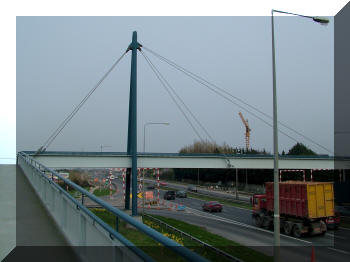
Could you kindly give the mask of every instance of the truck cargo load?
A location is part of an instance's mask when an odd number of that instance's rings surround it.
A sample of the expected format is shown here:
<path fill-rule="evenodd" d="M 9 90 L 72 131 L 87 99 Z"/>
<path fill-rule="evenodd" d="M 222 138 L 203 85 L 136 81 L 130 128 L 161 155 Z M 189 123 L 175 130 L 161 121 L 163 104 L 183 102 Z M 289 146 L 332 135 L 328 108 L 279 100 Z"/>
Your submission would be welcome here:
<path fill-rule="evenodd" d="M 300 237 L 305 234 L 325 234 L 327 230 L 327 225 L 335 219 L 334 202 L 334 191 L 332 182 L 315 182 L 288 181 L 279 183 L 280 224 L 281 228 L 285 234 Z M 273 182 L 267 182 L 265 186 L 266 194 L 257 194 L 252 197 L 253 211 L 252 216 L 257 227 L 272 228 L 274 213 L 274 187 Z"/>
<path fill-rule="evenodd" d="M 289 181 L 279 183 L 280 197 L 280 214 L 311 219 L 323 218 L 327 217 L 334 216 L 334 199 L 333 182 L 309 182 Z M 274 193 L 273 182 L 268 182 L 266 185 L 266 190 L 267 210 L 274 211 Z"/>

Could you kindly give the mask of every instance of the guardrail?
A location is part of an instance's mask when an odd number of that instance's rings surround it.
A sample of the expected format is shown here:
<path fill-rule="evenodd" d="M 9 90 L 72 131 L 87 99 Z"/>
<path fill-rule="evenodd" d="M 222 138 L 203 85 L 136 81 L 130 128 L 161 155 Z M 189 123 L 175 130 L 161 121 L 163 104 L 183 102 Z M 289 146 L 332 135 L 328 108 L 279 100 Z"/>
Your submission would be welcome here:
<path fill-rule="evenodd" d="M 157 242 L 173 251 L 177 254 L 189 261 L 195 261 L 204 262 L 209 261 L 151 228 L 136 220 L 132 217 L 102 200 L 76 184 L 65 178 L 53 170 L 43 165 L 28 155 L 23 152 L 19 152 L 17 156 L 17 163 L 21 168 L 46 208 L 72 246 L 110 246 L 114 247 L 112 257 L 120 259 L 117 261 L 155 261 L 151 257 L 102 220 L 88 209 L 83 203 L 85 196 L 115 215 L 117 219 L 121 219 Z M 52 180 L 53 176 L 57 177 L 67 185 L 82 193 L 82 197 L 81 202 L 74 198 L 59 185 Z M 84 252 L 78 255 L 85 260 L 89 253 L 89 249 L 84 249 Z M 94 261 L 100 261 L 101 257 L 99 256 L 92 259 Z M 50 173 L 52 178 L 48 177 L 46 173 Z M 128 248 L 119 248 L 124 246 Z M 90 262 L 92 257 L 89 257 Z"/>
<path fill-rule="evenodd" d="M 235 262 L 243 262 L 243 261 L 221 250 L 204 242 L 197 238 L 172 226 L 168 224 L 163 221 L 156 218 L 150 215 L 146 214 L 143 215 L 146 217 L 147 217 L 152 220 L 159 224 L 164 226 L 178 233 L 182 236 L 185 236 L 198 243 L 199 243 L 205 247 L 214 251 L 218 254 L 223 256 Z"/>

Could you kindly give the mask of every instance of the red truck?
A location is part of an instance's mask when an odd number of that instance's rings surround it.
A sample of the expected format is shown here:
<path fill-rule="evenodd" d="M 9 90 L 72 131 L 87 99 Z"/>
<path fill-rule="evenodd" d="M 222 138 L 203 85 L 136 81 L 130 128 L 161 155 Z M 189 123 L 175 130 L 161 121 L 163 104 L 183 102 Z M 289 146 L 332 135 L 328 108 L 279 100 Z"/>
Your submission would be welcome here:
<path fill-rule="evenodd" d="M 325 234 L 327 230 L 327 223 L 330 225 L 337 222 L 337 218 L 334 211 L 334 198 L 333 183 L 329 182 L 311 182 L 288 181 L 279 183 L 280 213 L 280 223 L 281 229 L 285 234 L 300 237 L 305 234 L 315 235 L 318 234 Z M 273 182 L 268 182 L 265 184 L 266 194 L 255 194 L 252 199 L 253 211 L 252 215 L 255 225 L 259 227 L 272 228 L 273 224 L 274 208 L 274 191 Z"/>

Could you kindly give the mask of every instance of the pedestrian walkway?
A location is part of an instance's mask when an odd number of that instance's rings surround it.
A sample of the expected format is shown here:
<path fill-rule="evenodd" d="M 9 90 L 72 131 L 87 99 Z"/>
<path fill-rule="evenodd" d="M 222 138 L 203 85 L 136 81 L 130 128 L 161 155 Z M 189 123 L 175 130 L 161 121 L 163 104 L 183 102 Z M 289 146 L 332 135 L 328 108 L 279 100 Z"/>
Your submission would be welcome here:
<path fill-rule="evenodd" d="M 0 165 L 0 229 L 0 262 L 16 245 L 16 165 Z"/>
<path fill-rule="evenodd" d="M 16 252 L 10 254 L 5 261 L 20 261 L 16 259 L 24 258 L 28 261 L 32 261 L 32 258 L 37 258 L 39 253 L 40 261 L 69 261 L 77 261 L 75 254 L 57 227 L 54 221 L 48 213 L 20 168 L 18 166 L 16 169 L 16 244 Z"/>

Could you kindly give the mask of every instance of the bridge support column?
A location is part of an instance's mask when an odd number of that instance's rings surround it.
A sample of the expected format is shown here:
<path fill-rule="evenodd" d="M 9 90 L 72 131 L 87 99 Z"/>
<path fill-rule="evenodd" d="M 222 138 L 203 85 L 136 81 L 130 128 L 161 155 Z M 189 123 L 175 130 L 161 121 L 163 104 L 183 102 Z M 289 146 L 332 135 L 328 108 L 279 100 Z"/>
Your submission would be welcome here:
<path fill-rule="evenodd" d="M 127 50 L 127 51 L 132 50 L 131 65 L 130 87 L 129 108 L 128 135 L 127 152 L 131 157 L 132 167 L 127 172 L 126 185 L 125 208 L 128 209 L 130 208 L 130 175 L 131 173 L 132 203 L 132 216 L 137 216 L 137 50 L 141 48 L 141 45 L 137 41 L 137 32 L 133 31 L 132 41 Z"/>

